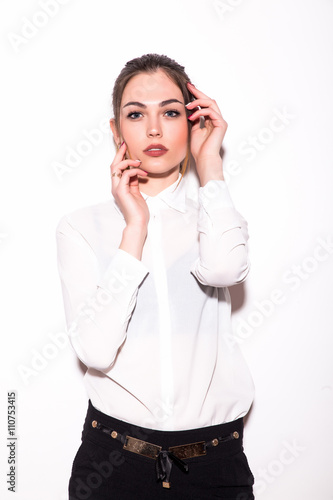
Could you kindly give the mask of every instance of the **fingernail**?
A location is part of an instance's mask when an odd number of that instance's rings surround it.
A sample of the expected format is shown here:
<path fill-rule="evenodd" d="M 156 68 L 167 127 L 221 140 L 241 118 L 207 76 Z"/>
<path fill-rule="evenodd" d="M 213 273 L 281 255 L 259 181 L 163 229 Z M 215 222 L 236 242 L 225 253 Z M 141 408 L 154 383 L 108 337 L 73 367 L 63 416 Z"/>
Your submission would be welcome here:
<path fill-rule="evenodd" d="M 192 114 L 188 116 L 188 119 L 192 117 L 193 116 L 193 112 Z"/>
<path fill-rule="evenodd" d="M 125 142 L 124 140 L 123 142 L 122 142 L 120 147 L 122 147 Z"/>
<path fill-rule="evenodd" d="M 188 106 L 192 103 L 190 102 L 186 104 L 184 105 L 187 106 Z"/>
<path fill-rule="evenodd" d="M 133 161 L 140 162 L 141 164 L 142 161 L 137 159 Z"/>
<path fill-rule="evenodd" d="M 187 82 L 188 84 L 194 87 L 196 86 L 192 83 L 191 82 Z"/>

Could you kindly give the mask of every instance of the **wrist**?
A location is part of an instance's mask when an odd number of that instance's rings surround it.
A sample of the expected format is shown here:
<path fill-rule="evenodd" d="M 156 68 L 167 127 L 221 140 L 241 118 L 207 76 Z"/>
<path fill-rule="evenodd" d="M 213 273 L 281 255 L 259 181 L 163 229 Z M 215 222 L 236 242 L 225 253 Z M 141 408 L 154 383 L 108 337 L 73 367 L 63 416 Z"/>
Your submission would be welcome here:
<path fill-rule="evenodd" d="M 217 173 L 215 174 L 211 173 L 207 173 L 207 175 L 199 175 L 200 187 L 203 187 L 211 180 L 225 181 L 225 179 L 223 175 L 223 173 Z"/>
<path fill-rule="evenodd" d="M 126 234 L 133 235 L 133 237 L 146 236 L 147 232 L 147 224 L 143 222 L 138 223 L 130 222 L 129 221 L 123 231 Z"/>
<path fill-rule="evenodd" d="M 201 187 L 203 187 L 208 181 L 213 180 L 225 180 L 223 174 L 222 159 L 220 156 L 217 158 L 215 157 L 207 158 L 198 161 L 196 165 L 197 171 L 199 178 Z"/>
<path fill-rule="evenodd" d="M 127 252 L 139 260 L 141 260 L 143 248 L 147 234 L 147 226 L 135 225 L 128 225 L 124 228 L 121 242 L 119 248 Z"/>

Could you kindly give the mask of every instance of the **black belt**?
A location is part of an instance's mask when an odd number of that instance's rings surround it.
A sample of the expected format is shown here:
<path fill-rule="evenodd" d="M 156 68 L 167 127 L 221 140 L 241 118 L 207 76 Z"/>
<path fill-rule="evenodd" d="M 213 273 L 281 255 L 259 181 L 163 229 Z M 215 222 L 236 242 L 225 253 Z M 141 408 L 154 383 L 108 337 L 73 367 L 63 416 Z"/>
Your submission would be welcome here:
<path fill-rule="evenodd" d="M 168 450 L 163 450 L 161 446 L 157 445 L 126 435 L 122 435 L 115 430 L 105 426 L 94 419 L 91 423 L 92 427 L 101 431 L 111 436 L 111 438 L 116 439 L 122 443 L 125 450 L 156 460 L 156 467 L 157 479 L 161 481 L 164 488 L 170 488 L 170 476 L 173 462 L 184 472 L 188 472 L 188 464 L 182 460 L 206 455 L 208 448 L 218 446 L 220 443 L 240 438 L 237 431 L 232 432 L 225 436 L 221 437 L 217 437 L 207 442 L 203 441 L 176 446 L 169 447 Z"/>

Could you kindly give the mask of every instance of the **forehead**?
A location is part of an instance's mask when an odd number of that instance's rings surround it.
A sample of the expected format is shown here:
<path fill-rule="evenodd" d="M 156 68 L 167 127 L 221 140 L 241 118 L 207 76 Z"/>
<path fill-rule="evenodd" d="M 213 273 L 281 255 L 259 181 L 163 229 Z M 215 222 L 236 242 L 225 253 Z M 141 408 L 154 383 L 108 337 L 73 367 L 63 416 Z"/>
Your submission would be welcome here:
<path fill-rule="evenodd" d="M 182 93 L 180 89 L 163 70 L 160 69 L 153 73 L 141 73 L 131 78 L 125 87 L 122 98 L 122 104 L 128 101 L 153 102 L 160 102 L 166 99 L 176 98 L 182 101 L 183 99 Z"/>

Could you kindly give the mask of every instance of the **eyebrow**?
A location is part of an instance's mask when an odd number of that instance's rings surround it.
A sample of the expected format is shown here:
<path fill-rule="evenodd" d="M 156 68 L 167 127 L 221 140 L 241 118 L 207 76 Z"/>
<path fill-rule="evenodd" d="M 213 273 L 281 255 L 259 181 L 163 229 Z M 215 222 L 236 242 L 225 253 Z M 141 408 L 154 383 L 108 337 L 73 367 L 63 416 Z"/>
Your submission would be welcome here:
<path fill-rule="evenodd" d="M 169 100 L 165 100 L 159 103 L 159 107 L 162 107 L 175 102 L 184 105 L 184 103 L 176 99 L 167 99 Z M 135 106 L 143 108 L 147 108 L 148 107 L 144 104 L 136 101 L 131 101 L 127 103 L 122 107 L 124 108 L 131 105 L 135 105 Z"/>

